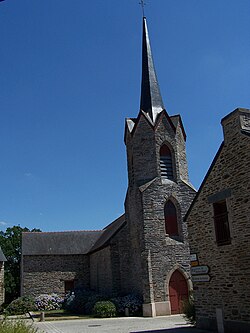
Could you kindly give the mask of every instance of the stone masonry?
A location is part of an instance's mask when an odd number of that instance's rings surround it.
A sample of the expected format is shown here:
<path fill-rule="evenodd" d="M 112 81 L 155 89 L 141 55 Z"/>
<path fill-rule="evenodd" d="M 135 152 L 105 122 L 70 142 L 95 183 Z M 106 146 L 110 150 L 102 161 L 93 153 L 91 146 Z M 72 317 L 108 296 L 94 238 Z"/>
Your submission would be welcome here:
<path fill-rule="evenodd" d="M 107 294 L 112 294 L 113 292 L 113 279 L 112 272 L 111 255 L 111 251 L 110 246 L 108 246 L 90 255 L 90 283 L 91 289 Z"/>
<path fill-rule="evenodd" d="M 191 253 L 197 254 L 200 265 L 208 265 L 210 269 L 211 282 L 194 282 L 194 293 L 197 316 L 197 326 L 201 328 L 209 328 L 214 329 L 216 325 L 216 309 L 221 309 L 224 317 L 225 332 L 250 332 L 250 289 L 249 285 L 250 277 L 250 202 L 249 194 L 250 190 L 250 109 L 237 109 L 221 120 L 224 133 L 224 140 L 203 182 L 187 216 Z M 213 203 L 225 200 L 228 211 L 228 219 L 231 239 L 228 244 L 220 245 L 216 242 L 216 237 L 214 223 Z"/>
<path fill-rule="evenodd" d="M 74 281 L 75 288 L 89 288 L 89 258 L 85 255 L 46 255 L 41 256 L 24 256 L 22 266 L 25 267 L 22 278 L 22 294 L 37 296 L 41 294 L 54 293 L 61 295 L 65 295 L 65 281 Z"/>

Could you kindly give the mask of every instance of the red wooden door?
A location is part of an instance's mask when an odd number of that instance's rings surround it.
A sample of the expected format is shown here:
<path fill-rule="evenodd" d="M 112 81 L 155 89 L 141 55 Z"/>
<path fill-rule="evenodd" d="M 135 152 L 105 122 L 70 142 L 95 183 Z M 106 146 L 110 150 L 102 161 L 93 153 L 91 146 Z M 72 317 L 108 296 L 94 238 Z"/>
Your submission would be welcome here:
<path fill-rule="evenodd" d="M 177 270 L 172 274 L 169 284 L 169 292 L 171 308 L 171 314 L 175 314 L 182 313 L 182 301 L 183 301 L 188 298 L 188 288 L 186 280 L 184 276 Z"/>

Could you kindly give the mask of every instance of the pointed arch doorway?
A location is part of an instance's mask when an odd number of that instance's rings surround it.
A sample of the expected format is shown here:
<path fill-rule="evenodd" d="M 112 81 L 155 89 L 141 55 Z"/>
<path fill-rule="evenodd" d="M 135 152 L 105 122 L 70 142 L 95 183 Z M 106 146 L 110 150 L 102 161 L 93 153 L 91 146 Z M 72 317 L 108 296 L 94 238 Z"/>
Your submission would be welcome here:
<path fill-rule="evenodd" d="M 175 270 L 172 275 L 169 282 L 169 293 L 171 310 L 171 314 L 177 314 L 182 313 L 182 302 L 186 299 L 188 298 L 188 285 L 185 277 L 179 270 Z"/>

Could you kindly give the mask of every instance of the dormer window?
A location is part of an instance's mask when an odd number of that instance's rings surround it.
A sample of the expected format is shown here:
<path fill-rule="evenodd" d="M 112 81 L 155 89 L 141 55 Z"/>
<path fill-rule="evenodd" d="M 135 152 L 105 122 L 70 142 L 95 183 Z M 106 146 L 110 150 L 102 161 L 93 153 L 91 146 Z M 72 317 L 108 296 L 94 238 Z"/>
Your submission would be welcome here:
<path fill-rule="evenodd" d="M 172 180 L 174 179 L 173 174 L 172 155 L 170 150 L 168 146 L 167 145 L 163 145 L 160 149 L 160 161 L 161 177 L 166 178 Z"/>

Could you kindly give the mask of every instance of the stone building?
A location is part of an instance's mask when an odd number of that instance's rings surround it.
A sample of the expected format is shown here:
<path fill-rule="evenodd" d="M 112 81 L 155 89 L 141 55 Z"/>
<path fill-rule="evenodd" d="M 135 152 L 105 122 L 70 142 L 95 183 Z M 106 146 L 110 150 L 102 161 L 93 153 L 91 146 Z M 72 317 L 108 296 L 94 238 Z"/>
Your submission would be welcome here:
<path fill-rule="evenodd" d="M 4 303 L 5 299 L 5 295 L 4 282 L 4 263 L 6 260 L 6 259 L 2 251 L 1 246 L 0 249 L 0 306 Z"/>
<path fill-rule="evenodd" d="M 222 119 L 224 139 L 198 192 L 186 216 L 188 224 L 189 237 L 192 259 L 198 266 L 193 268 L 194 296 L 197 315 L 197 327 L 215 329 L 217 324 L 221 333 L 223 324 L 226 332 L 250 332 L 250 200 L 249 196 L 250 190 L 250 110 L 239 108 Z"/>
<path fill-rule="evenodd" d="M 62 293 L 77 286 L 87 287 L 97 291 L 114 295 L 133 293 L 140 294 L 144 299 L 143 311 L 146 316 L 173 314 L 181 312 L 181 300 L 187 297 L 191 287 L 189 263 L 189 248 L 187 238 L 187 227 L 183 219 L 195 195 L 195 190 L 189 182 L 185 146 L 186 136 L 180 115 L 169 116 L 163 104 L 154 66 L 147 27 L 146 21 L 143 17 L 142 75 L 140 111 L 137 118 L 127 118 L 125 125 L 125 141 L 127 152 L 128 176 L 128 188 L 125 203 L 125 214 L 100 231 L 90 231 L 55 233 L 23 233 L 22 270 L 22 294 L 38 294 L 46 291 Z"/>

